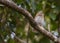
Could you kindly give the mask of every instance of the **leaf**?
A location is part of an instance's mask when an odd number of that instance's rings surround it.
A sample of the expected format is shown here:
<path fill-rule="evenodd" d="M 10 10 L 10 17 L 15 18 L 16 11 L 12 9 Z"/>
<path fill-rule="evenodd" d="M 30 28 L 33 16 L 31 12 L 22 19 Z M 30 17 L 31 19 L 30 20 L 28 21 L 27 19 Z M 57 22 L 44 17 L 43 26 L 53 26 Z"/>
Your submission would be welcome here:
<path fill-rule="evenodd" d="M 50 13 L 49 15 L 52 20 L 55 20 L 56 18 L 56 14 Z"/>
<path fill-rule="evenodd" d="M 50 43 L 50 40 L 46 37 L 45 36 L 41 39 L 40 39 L 39 43 Z"/>

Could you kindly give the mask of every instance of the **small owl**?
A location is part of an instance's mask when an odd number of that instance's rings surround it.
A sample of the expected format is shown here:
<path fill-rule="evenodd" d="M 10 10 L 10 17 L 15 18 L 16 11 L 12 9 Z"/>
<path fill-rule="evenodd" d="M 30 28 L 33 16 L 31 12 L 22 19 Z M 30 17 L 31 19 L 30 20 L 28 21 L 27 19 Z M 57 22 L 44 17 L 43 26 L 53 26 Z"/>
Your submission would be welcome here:
<path fill-rule="evenodd" d="M 45 27 L 45 24 L 44 15 L 43 11 L 39 11 L 36 15 L 34 19 L 37 24 L 41 26 Z M 34 28 L 33 31 L 36 35 L 40 33 L 38 32 L 37 32 Z"/>
<path fill-rule="evenodd" d="M 39 11 L 36 15 L 34 19 L 36 23 L 40 25 L 41 26 L 45 26 L 44 15 L 43 11 Z"/>

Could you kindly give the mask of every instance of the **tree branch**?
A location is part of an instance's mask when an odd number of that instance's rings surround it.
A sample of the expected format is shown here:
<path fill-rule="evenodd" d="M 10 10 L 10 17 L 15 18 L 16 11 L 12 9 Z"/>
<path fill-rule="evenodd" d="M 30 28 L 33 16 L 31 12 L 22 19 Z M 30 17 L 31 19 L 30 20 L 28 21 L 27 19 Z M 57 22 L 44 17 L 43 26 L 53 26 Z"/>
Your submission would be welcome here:
<path fill-rule="evenodd" d="M 17 4 L 14 3 L 14 2 L 6 0 L 0 0 L 0 3 L 12 8 L 17 11 L 23 14 L 29 21 L 32 27 L 37 30 L 37 31 L 42 33 L 42 34 L 46 36 L 50 39 L 56 43 L 60 43 L 60 41 L 57 37 L 53 35 L 42 27 L 43 26 L 39 26 L 34 20 L 30 13 L 26 10 L 21 7 L 18 7 Z"/>

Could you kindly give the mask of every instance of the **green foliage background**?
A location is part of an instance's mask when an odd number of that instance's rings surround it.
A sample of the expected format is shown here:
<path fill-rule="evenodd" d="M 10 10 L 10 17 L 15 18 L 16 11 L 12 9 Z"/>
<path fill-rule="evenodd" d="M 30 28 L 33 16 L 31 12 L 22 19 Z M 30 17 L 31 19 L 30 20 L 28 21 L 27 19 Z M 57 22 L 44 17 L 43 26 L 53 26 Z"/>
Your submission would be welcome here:
<path fill-rule="evenodd" d="M 22 14 L 10 8 L 9 8 L 6 6 L 5 5 L 1 6 L 3 4 L 0 4 L 0 28 L 1 26 L 0 31 L 0 43 L 5 43 L 3 42 L 10 43 L 19 43 L 21 42 L 17 41 L 18 40 L 14 38 L 13 40 L 11 37 L 12 32 L 14 32 L 19 39 L 20 37 L 20 39 L 25 41 L 26 39 L 27 41 L 27 35 L 26 34 L 25 27 L 28 21 Z M 50 26 L 50 30 L 51 32 L 54 31 L 56 32 L 58 27 L 57 21 L 58 22 L 57 16 L 60 11 L 60 0 L 12 0 L 20 7 L 22 7 L 27 10 L 31 13 L 34 18 L 36 14 L 36 13 L 41 10 L 44 12 L 45 16 L 45 20 L 47 25 L 48 25 L 49 22 Z M 46 37 L 42 35 L 41 36 L 41 32 L 39 35 L 36 35 L 31 29 L 31 27 L 29 31 L 28 39 L 30 42 L 31 43 L 53 43 L 51 40 Z M 48 26 L 46 26 L 46 27 L 47 27 Z M 6 41 L 5 42 L 5 40 L 6 40 Z"/>

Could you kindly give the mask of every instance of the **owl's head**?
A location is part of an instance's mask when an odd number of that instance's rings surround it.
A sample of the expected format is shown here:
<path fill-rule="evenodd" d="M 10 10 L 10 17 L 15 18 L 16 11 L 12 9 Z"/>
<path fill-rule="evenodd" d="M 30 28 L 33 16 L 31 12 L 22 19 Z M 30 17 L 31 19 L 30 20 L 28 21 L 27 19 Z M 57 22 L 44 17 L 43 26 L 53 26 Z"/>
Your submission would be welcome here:
<path fill-rule="evenodd" d="M 44 18 L 44 14 L 43 11 L 38 11 L 40 12 L 37 12 L 36 16 L 43 16 Z"/>

